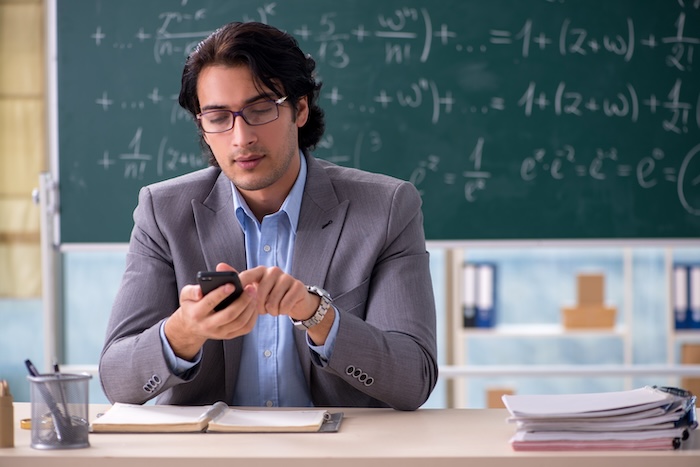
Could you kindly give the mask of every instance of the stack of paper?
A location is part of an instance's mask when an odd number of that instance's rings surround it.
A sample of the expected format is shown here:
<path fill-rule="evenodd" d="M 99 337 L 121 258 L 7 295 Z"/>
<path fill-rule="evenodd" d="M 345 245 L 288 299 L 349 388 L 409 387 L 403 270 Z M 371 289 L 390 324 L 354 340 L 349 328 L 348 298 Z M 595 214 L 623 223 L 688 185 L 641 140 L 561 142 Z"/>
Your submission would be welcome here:
<path fill-rule="evenodd" d="M 696 397 L 687 391 L 675 388 L 649 386 L 633 390 L 614 392 L 556 395 L 505 395 L 501 398 L 511 415 L 507 421 L 517 424 L 517 430 L 510 442 L 515 451 L 554 450 L 668 450 L 678 448 L 697 426 L 695 407 Z"/>

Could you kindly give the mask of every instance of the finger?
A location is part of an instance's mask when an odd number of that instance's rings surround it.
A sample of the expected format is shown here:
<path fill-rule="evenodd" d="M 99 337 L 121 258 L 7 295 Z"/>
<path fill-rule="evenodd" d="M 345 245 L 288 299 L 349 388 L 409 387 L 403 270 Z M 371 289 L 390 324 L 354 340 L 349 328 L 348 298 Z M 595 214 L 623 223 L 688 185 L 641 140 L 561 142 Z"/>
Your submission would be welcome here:
<path fill-rule="evenodd" d="M 257 267 L 239 272 L 239 278 L 244 287 L 249 284 L 258 283 L 262 281 L 265 275 L 268 268 L 264 266 L 257 266 Z"/>
<path fill-rule="evenodd" d="M 234 268 L 226 263 L 220 262 L 222 263 L 218 263 L 215 269 L 217 271 L 233 271 L 237 272 Z"/>
<path fill-rule="evenodd" d="M 180 295 L 180 302 L 181 306 L 184 301 L 198 301 L 202 299 L 203 296 L 200 285 L 187 285 L 182 288 Z"/>
<path fill-rule="evenodd" d="M 289 310 L 289 306 L 299 299 L 292 296 L 293 287 L 297 281 L 292 276 L 284 274 L 286 275 L 281 276 L 273 283 L 272 288 L 267 295 L 265 303 L 265 308 L 269 315 L 270 314 L 276 316 L 280 314 L 288 314 Z"/>
<path fill-rule="evenodd" d="M 290 288 L 281 301 L 279 305 L 281 314 L 293 315 L 295 316 L 299 315 L 294 311 L 299 311 L 303 314 L 305 314 L 305 310 L 300 308 L 308 306 L 306 301 L 309 296 L 309 294 L 304 283 L 295 279 Z"/>
<path fill-rule="evenodd" d="M 222 301 L 231 294 L 235 290 L 235 286 L 232 284 L 224 284 L 205 295 L 201 301 L 208 309 L 212 310 Z"/>

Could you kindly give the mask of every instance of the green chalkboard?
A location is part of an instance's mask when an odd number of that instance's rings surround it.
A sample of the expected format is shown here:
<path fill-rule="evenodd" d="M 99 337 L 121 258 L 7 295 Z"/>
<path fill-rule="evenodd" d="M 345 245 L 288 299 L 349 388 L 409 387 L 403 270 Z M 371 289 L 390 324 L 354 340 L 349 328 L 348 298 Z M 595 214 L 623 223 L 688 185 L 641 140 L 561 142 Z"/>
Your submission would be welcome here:
<path fill-rule="evenodd" d="M 413 182 L 423 195 L 426 235 L 429 240 L 516 239 L 657 239 L 697 237 L 700 232 L 700 12 L 697 1 L 637 0 L 472 0 L 448 1 L 382 0 L 306 1 L 122 0 L 56 0 L 58 161 L 61 243 L 128 242 L 139 187 L 203 167 L 194 125 L 176 103 L 182 67 L 189 50 L 218 26 L 228 21 L 263 21 L 291 32 L 316 60 L 323 86 L 321 104 L 327 115 L 327 132 L 314 155 L 344 165 L 389 174 Z"/>

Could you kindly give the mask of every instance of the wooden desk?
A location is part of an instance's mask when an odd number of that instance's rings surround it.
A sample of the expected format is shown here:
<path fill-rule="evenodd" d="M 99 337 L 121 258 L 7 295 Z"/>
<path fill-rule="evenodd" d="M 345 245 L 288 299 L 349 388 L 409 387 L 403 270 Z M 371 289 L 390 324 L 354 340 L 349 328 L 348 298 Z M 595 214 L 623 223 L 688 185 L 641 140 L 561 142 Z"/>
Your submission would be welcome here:
<path fill-rule="evenodd" d="M 676 451 L 642 452 L 513 452 L 508 442 L 515 427 L 505 422 L 506 409 L 424 409 L 413 412 L 401 412 L 388 409 L 344 409 L 345 416 L 339 433 L 261 434 L 90 434 L 91 447 L 83 449 L 43 451 L 30 448 L 30 431 L 19 429 L 19 419 L 29 417 L 29 403 L 15 403 L 15 448 L 0 449 L 0 466 L 5 467 L 76 467 L 141 466 L 156 467 L 281 466 L 288 467 L 331 466 L 432 467 L 472 465 L 482 467 L 510 466 L 525 467 L 619 467 L 623 466 L 652 467 L 700 466 L 700 438 L 697 431 L 684 449 Z M 108 407 L 103 405 L 90 405 L 91 418 Z"/>

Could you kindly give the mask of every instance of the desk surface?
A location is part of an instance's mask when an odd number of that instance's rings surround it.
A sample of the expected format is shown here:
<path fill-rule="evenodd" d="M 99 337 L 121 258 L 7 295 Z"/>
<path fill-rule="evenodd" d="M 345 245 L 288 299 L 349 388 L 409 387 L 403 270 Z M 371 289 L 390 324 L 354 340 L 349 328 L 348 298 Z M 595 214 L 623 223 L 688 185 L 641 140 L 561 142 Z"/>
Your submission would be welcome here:
<path fill-rule="evenodd" d="M 339 433 L 255 434 L 219 433 L 165 434 L 90 434 L 90 448 L 80 449 L 43 451 L 30 448 L 30 432 L 19 428 L 19 420 L 29 417 L 29 403 L 15 403 L 15 448 L 0 449 L 0 465 L 7 467 L 63 466 L 72 467 L 141 466 L 196 467 L 199 461 L 207 467 L 242 465 L 249 467 L 273 466 L 306 467 L 331 459 L 331 466 L 423 466 L 438 467 L 456 465 L 539 467 L 557 466 L 578 467 L 619 467 L 626 464 L 641 467 L 700 466 L 700 437 L 696 431 L 684 449 L 673 451 L 633 452 L 514 452 L 508 442 L 515 430 L 514 425 L 504 422 L 508 412 L 504 409 L 423 409 L 413 412 L 401 412 L 388 409 L 337 409 L 346 413 Z M 104 405 L 90 405 L 90 418 L 109 407 Z"/>

